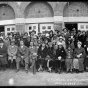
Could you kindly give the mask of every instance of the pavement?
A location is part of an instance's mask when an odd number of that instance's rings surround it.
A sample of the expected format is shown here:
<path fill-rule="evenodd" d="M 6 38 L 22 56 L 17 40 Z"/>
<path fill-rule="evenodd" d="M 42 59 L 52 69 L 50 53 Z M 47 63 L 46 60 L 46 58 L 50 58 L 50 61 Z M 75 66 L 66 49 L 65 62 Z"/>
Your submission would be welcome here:
<path fill-rule="evenodd" d="M 62 72 L 61 74 L 57 73 L 52 72 L 54 73 L 44 72 L 46 71 L 42 72 L 36 72 L 35 76 L 30 69 L 28 73 L 24 72 L 26 71 L 22 69 L 20 71 L 16 73 L 16 72 L 15 70 L 7 69 L 7 70 L 3 72 L 4 71 L 0 71 L 0 86 L 81 86 L 79 85 L 83 86 L 87 86 L 88 84 L 88 72 L 80 73 L 76 74 L 78 73 L 72 73 L 74 74 Z"/>

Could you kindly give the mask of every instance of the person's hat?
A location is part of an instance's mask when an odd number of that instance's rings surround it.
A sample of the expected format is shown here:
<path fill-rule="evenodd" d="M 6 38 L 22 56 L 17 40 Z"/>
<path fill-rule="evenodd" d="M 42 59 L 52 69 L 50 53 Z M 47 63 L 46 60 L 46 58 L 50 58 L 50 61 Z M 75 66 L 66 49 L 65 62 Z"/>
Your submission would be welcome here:
<path fill-rule="evenodd" d="M 61 37 L 60 35 L 59 39 L 63 39 L 62 35 Z"/>
<path fill-rule="evenodd" d="M 47 33 L 46 36 L 47 37 L 50 35 Z"/>
<path fill-rule="evenodd" d="M 82 42 L 79 41 L 76 43 L 82 45 Z"/>
<path fill-rule="evenodd" d="M 34 30 L 30 31 L 36 33 L 36 31 Z"/>
<path fill-rule="evenodd" d="M 57 45 L 62 45 L 62 43 L 61 42 L 57 42 Z"/>
<path fill-rule="evenodd" d="M 61 39 L 65 41 L 65 39 L 61 36 L 60 35 L 59 40 Z"/>
<path fill-rule="evenodd" d="M 67 30 L 66 26 L 64 29 L 63 27 L 63 31 L 66 29 Z"/>
<path fill-rule="evenodd" d="M 1 37 L 0 39 L 0 43 L 3 43 L 3 39 Z"/>

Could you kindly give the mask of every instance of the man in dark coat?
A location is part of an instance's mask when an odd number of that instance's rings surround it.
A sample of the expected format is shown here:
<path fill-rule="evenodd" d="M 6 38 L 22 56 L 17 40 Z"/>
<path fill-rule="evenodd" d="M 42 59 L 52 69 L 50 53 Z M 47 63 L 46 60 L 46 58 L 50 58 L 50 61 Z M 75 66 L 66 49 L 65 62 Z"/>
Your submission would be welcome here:
<path fill-rule="evenodd" d="M 84 47 L 84 43 L 86 40 L 86 36 L 85 31 L 83 31 L 81 36 L 82 46 L 83 47 Z"/>
<path fill-rule="evenodd" d="M 4 72 L 6 70 L 7 60 L 7 48 L 4 44 L 3 40 L 1 38 L 0 41 L 0 62 L 3 67 Z"/>
<path fill-rule="evenodd" d="M 58 70 L 60 74 L 61 71 L 61 69 L 62 71 L 65 65 L 66 53 L 66 52 L 63 46 L 62 47 L 62 43 L 59 43 L 58 46 L 59 46 L 57 50 L 56 51 L 56 58 L 55 62 L 56 66 L 56 72 Z"/>
<path fill-rule="evenodd" d="M 87 72 L 88 70 L 88 37 L 87 37 L 85 42 L 84 43 L 84 47 L 86 54 L 84 61 L 84 67 Z"/>

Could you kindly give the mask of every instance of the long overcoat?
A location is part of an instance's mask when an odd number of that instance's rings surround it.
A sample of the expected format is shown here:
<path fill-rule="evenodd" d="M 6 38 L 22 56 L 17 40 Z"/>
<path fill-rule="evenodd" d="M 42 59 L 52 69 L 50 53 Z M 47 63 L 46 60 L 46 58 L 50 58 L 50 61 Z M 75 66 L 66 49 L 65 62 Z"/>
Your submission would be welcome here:
<path fill-rule="evenodd" d="M 77 58 L 78 59 L 79 71 L 83 71 L 84 70 L 84 66 L 83 61 L 84 63 L 85 52 L 84 48 L 80 47 L 82 48 L 75 48 L 74 53 L 74 58 Z M 80 54 L 83 54 L 79 57 L 81 58 L 79 58 L 76 56 Z"/>
<path fill-rule="evenodd" d="M 25 57 L 23 58 L 25 62 L 25 63 L 29 63 L 28 56 L 28 48 L 24 45 L 22 49 L 21 45 L 18 49 L 18 51 L 17 56 L 18 56 L 16 60 L 16 62 L 22 61 L 21 60 L 21 56 Z"/>
<path fill-rule="evenodd" d="M 2 57 L 0 57 L 0 62 L 1 60 L 2 65 L 7 64 L 7 48 L 4 44 L 2 48 L 0 46 L 0 55 L 2 55 Z"/>

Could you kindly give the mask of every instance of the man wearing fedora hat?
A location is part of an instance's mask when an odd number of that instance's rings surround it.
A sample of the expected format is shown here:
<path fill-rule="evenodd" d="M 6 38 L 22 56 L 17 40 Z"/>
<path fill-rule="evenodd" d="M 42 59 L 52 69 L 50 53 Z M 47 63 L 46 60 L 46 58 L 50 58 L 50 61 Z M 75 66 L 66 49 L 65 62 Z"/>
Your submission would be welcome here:
<path fill-rule="evenodd" d="M 1 38 L 0 41 L 0 60 L 2 67 L 3 65 L 3 70 L 6 70 L 7 60 L 7 48 L 4 44 L 3 40 Z"/>
<path fill-rule="evenodd" d="M 78 74 L 79 71 L 82 72 L 84 71 L 84 66 L 83 61 L 84 63 L 85 52 L 84 48 L 81 47 L 82 43 L 83 42 L 78 41 L 77 46 L 77 48 L 75 48 L 74 53 L 73 66 L 73 67 L 76 71 Z"/>

